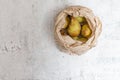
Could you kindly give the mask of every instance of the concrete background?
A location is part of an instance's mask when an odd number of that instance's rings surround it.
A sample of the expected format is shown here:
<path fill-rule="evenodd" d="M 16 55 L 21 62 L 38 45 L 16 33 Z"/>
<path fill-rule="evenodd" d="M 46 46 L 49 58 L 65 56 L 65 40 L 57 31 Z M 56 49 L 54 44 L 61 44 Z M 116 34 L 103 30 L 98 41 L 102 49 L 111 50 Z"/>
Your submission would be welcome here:
<path fill-rule="evenodd" d="M 0 0 L 0 80 L 120 80 L 120 5 L 120 1 L 118 0 Z M 70 5 L 82 5 L 91 8 L 97 16 L 99 16 L 103 24 L 103 30 L 101 35 L 98 40 L 97 46 L 89 51 L 85 54 L 81 56 L 71 56 L 62 52 L 59 51 L 55 45 L 53 35 L 54 19 L 58 12 L 64 8 L 65 7 Z"/>

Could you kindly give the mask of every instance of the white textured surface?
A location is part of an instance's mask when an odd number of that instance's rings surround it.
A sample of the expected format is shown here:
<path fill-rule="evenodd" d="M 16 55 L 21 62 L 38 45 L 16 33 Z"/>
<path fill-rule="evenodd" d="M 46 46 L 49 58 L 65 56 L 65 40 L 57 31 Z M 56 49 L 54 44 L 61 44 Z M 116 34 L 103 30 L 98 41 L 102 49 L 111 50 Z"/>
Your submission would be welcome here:
<path fill-rule="evenodd" d="M 120 80 L 120 1 L 118 0 L 0 0 L 0 80 Z M 61 10 L 66 6 L 68 6 L 69 5 L 81 5 L 86 6 L 92 9 L 97 16 L 99 16 L 103 24 L 103 30 L 101 35 L 99 38 L 97 46 L 89 51 L 85 54 L 81 56 L 71 56 L 63 53 L 58 50 L 54 42 L 53 35 L 54 19 L 57 13 Z"/>

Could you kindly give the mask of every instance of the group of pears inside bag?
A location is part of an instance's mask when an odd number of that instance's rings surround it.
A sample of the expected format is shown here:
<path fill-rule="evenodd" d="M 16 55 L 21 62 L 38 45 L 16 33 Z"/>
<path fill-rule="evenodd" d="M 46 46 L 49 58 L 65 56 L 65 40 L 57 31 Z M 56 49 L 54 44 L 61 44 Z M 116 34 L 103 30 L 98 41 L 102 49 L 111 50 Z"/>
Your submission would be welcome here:
<path fill-rule="evenodd" d="M 77 40 L 82 42 L 86 42 L 91 35 L 92 32 L 85 18 L 86 17 L 80 17 L 82 16 L 74 17 L 69 15 L 65 17 L 67 18 L 65 19 L 66 21 L 64 25 L 64 26 L 65 27 L 60 30 L 61 34 L 65 36 L 65 35 L 69 35 L 72 39 Z"/>
<path fill-rule="evenodd" d="M 76 54 L 79 55 L 87 51 L 96 45 L 96 43 L 97 39 L 101 32 L 101 28 L 102 26 L 101 22 L 98 17 L 96 17 L 93 13 L 91 9 L 81 6 L 71 6 L 67 8 L 60 12 L 56 19 L 55 26 L 55 30 L 54 35 L 55 33 L 55 39 L 59 46 L 60 46 L 60 50 L 61 50 L 68 53 L 72 54 Z"/>

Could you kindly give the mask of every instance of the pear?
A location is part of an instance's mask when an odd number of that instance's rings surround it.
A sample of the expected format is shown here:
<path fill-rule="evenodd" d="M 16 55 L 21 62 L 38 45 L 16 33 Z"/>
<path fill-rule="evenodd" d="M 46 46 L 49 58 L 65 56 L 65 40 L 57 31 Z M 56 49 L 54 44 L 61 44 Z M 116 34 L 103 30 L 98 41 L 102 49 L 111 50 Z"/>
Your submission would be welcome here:
<path fill-rule="evenodd" d="M 82 42 L 85 42 L 89 39 L 82 37 L 78 39 L 78 40 Z"/>
<path fill-rule="evenodd" d="M 81 35 L 84 37 L 88 38 L 91 34 L 92 33 L 91 29 L 90 29 L 88 24 L 84 24 L 81 29 Z"/>
<path fill-rule="evenodd" d="M 80 38 L 78 37 L 71 37 L 75 40 L 78 40 Z"/>
<path fill-rule="evenodd" d="M 89 39 L 82 37 L 71 37 L 75 40 L 77 40 L 83 42 L 85 42 Z"/>
<path fill-rule="evenodd" d="M 70 19 L 68 15 L 65 20 L 64 28 L 67 28 L 70 22 Z"/>
<path fill-rule="evenodd" d="M 83 17 L 77 16 L 79 17 L 75 17 L 78 21 L 79 23 L 84 22 L 86 21 L 84 17 Z"/>
<path fill-rule="evenodd" d="M 69 35 L 72 37 L 75 37 L 79 35 L 80 33 L 81 27 L 78 21 L 73 17 L 71 17 L 71 22 L 67 30 Z"/>

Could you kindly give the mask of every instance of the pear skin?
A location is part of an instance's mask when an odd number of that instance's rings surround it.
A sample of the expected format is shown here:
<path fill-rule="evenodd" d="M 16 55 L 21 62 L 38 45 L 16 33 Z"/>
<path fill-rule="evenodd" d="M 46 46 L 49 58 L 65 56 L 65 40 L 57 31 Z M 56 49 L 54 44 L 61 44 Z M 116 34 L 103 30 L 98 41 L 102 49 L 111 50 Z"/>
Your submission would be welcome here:
<path fill-rule="evenodd" d="M 82 42 L 85 42 L 89 39 L 82 37 L 78 39 L 78 40 Z"/>
<path fill-rule="evenodd" d="M 83 17 L 77 16 L 79 17 L 75 17 L 78 21 L 79 23 L 84 22 L 86 21 L 84 17 Z"/>
<path fill-rule="evenodd" d="M 78 21 L 73 17 L 71 17 L 71 22 L 67 30 L 69 35 L 72 37 L 75 37 L 79 35 L 80 33 L 81 27 Z"/>
<path fill-rule="evenodd" d="M 84 24 L 81 29 L 81 35 L 84 37 L 88 38 L 91 34 L 92 33 L 91 29 L 90 29 L 88 24 Z"/>
<path fill-rule="evenodd" d="M 64 28 L 67 28 L 70 22 L 70 18 L 67 16 L 65 20 Z"/>
<path fill-rule="evenodd" d="M 71 37 L 75 40 L 78 40 L 80 38 L 78 37 Z"/>
<path fill-rule="evenodd" d="M 89 39 L 82 37 L 71 37 L 75 40 L 77 40 L 83 42 L 85 42 Z"/>

